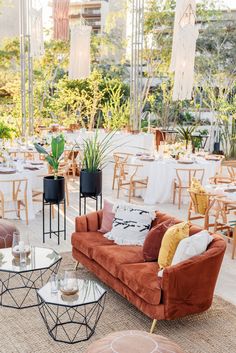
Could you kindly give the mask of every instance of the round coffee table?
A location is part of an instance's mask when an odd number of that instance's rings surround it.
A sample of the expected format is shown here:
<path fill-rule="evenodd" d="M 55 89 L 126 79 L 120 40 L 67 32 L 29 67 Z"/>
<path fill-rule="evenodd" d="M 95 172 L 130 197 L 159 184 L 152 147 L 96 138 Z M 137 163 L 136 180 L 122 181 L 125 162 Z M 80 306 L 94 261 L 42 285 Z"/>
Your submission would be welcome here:
<path fill-rule="evenodd" d="M 37 247 L 31 247 L 31 252 L 24 265 L 20 263 L 21 262 L 13 257 L 11 248 L 4 249 L 0 249 L 0 305 L 7 307 L 20 309 L 33 307 L 38 305 L 36 290 L 44 285 L 50 278 L 53 273 L 57 273 L 62 259 L 60 255 L 52 249 Z"/>
<path fill-rule="evenodd" d="M 51 293 L 51 284 L 49 283 L 37 291 L 39 303 L 39 310 L 47 328 L 48 332 L 52 338 L 56 341 L 72 344 L 87 340 L 92 336 L 104 309 L 106 290 L 95 281 L 78 279 L 78 286 L 79 290 L 77 294 L 72 296 L 66 296 L 61 293 L 59 289 L 57 293 Z"/>

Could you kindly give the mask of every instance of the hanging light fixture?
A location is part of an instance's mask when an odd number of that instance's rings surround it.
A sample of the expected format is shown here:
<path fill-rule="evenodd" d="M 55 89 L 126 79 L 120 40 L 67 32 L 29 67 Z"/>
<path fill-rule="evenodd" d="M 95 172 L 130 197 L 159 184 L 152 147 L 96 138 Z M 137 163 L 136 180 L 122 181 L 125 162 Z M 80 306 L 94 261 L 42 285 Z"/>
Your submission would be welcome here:
<path fill-rule="evenodd" d="M 173 39 L 172 54 L 170 70 L 175 73 L 174 78 L 173 99 L 174 101 L 191 99 L 194 79 L 194 67 L 196 47 L 196 42 L 199 34 L 196 22 L 196 0 L 177 0 L 176 7 L 174 29 Z"/>
<path fill-rule="evenodd" d="M 69 65 L 69 79 L 82 79 L 87 78 L 90 74 L 90 49 L 91 33 L 92 27 L 80 23 L 71 26 L 70 52 Z"/>

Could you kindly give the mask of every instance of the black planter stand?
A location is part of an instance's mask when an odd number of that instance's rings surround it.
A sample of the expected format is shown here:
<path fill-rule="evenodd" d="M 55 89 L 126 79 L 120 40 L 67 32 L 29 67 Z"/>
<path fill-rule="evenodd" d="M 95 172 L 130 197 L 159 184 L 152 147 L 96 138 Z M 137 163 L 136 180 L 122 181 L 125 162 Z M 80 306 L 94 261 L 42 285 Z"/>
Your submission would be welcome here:
<path fill-rule="evenodd" d="M 87 197 L 88 198 L 96 201 L 96 211 L 98 211 L 99 197 L 100 199 L 100 205 L 99 209 L 102 209 L 102 193 L 98 195 L 86 195 L 80 192 L 79 197 L 79 215 L 81 215 L 82 209 L 82 199 L 83 201 L 83 205 L 84 213 L 82 214 L 86 214 Z"/>
<path fill-rule="evenodd" d="M 49 234 L 51 240 L 52 235 L 54 235 L 58 238 L 58 246 L 60 243 L 60 237 L 61 233 L 64 233 L 64 240 L 66 240 L 66 211 L 65 188 L 65 182 L 64 177 L 59 176 L 55 181 L 53 176 L 44 177 L 44 183 L 43 206 L 43 243 L 45 243 L 45 236 Z M 57 230 L 52 230 L 52 208 L 54 204 L 56 209 L 55 215 L 57 222 Z M 49 230 L 46 231 L 45 222 L 45 206 L 49 206 Z M 60 205 L 63 205 L 63 219 L 61 222 L 60 211 Z M 60 230 L 62 224 L 64 227 Z"/>
<path fill-rule="evenodd" d="M 66 240 L 66 202 L 65 198 L 63 201 L 57 203 L 53 203 L 47 202 L 43 197 L 43 243 L 45 243 L 45 238 L 48 233 L 51 240 L 53 234 L 54 235 L 58 238 L 58 245 L 60 245 L 60 236 L 61 232 L 63 234 L 64 232 L 64 240 Z M 52 227 L 52 208 L 54 204 L 56 207 L 55 218 L 57 218 L 57 230 L 53 230 Z M 49 206 L 49 229 L 50 230 L 46 231 L 45 222 L 45 206 Z M 60 207 L 61 203 L 63 206 L 63 219 L 60 223 Z M 61 225 L 63 225 L 63 229 L 60 229 Z"/>

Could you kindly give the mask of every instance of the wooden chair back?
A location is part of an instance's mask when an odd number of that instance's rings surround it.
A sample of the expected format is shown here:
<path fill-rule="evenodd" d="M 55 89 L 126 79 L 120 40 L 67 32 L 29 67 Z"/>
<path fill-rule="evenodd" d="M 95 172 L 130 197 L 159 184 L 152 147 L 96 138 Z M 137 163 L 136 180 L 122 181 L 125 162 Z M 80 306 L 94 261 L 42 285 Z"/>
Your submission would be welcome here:
<path fill-rule="evenodd" d="M 204 178 L 205 170 L 201 168 L 187 168 L 183 169 L 177 168 L 176 170 L 176 174 L 178 182 L 178 186 L 181 188 L 182 187 L 188 187 L 188 189 L 191 185 L 192 179 L 195 178 L 201 182 L 202 184 Z"/>

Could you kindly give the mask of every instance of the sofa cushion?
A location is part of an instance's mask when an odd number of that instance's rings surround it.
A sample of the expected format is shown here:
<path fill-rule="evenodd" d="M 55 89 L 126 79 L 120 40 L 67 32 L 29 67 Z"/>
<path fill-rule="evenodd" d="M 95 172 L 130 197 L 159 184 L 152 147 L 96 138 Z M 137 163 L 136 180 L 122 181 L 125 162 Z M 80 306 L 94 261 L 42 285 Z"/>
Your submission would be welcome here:
<path fill-rule="evenodd" d="M 72 246 L 74 247 L 85 255 L 91 258 L 94 250 L 96 247 L 106 245 L 113 245 L 114 243 L 113 241 L 109 240 L 103 236 L 103 234 L 97 231 L 98 232 L 76 232 L 72 234 L 72 240 L 71 238 Z"/>
<path fill-rule="evenodd" d="M 129 264 L 121 265 L 119 270 L 118 277 L 122 282 L 141 298 L 150 304 L 154 305 L 158 305 L 161 300 L 161 279 L 157 277 L 157 272 L 159 268 L 157 263 L 151 262 L 153 263 L 143 263 Z"/>
<path fill-rule="evenodd" d="M 174 220 L 170 218 L 170 219 L 167 220 L 161 223 L 156 225 L 156 226 L 151 228 L 146 237 L 143 246 L 143 252 L 144 260 L 147 261 L 156 261 L 158 257 L 161 246 L 162 240 L 167 229 L 175 224 Z"/>
<path fill-rule="evenodd" d="M 133 246 L 129 245 L 125 246 L 115 245 L 109 246 L 100 246 L 95 248 L 92 253 L 92 258 L 100 265 L 115 277 L 117 277 L 121 264 L 125 264 L 140 263 L 144 262 L 142 248 L 141 246 Z"/>
<path fill-rule="evenodd" d="M 108 201 L 106 200 L 104 200 L 103 214 L 101 227 L 99 230 L 99 232 L 104 233 L 110 232 L 112 228 L 113 221 L 115 216 L 115 214 L 112 210 L 114 205 Z"/>
<path fill-rule="evenodd" d="M 158 258 L 158 262 L 161 269 L 170 266 L 176 250 L 178 245 L 181 240 L 189 236 L 189 223 L 187 222 L 182 222 L 182 223 L 174 225 L 167 230 L 163 238 Z"/>

